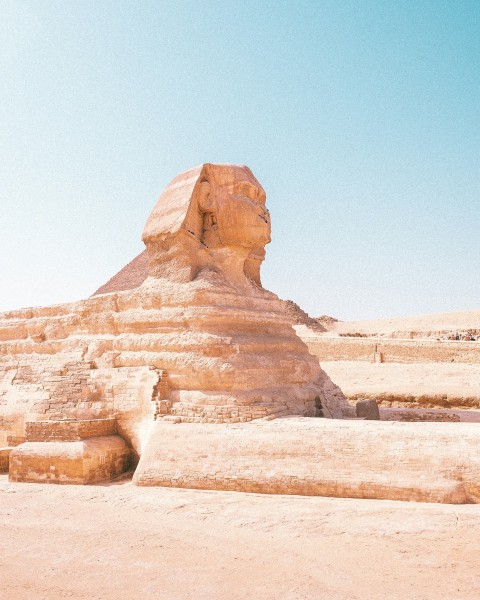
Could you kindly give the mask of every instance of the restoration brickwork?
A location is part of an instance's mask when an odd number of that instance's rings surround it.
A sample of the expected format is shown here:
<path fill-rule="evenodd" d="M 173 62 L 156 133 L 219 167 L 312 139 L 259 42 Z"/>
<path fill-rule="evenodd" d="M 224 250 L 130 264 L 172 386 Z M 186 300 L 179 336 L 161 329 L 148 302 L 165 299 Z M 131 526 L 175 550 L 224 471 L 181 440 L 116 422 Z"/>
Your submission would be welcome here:
<path fill-rule="evenodd" d="M 94 437 L 78 441 L 27 442 L 18 446 L 11 451 L 9 465 L 9 480 L 17 482 L 76 484 L 88 484 L 112 479 L 128 470 L 131 464 L 131 450 L 123 439 L 117 435 Z"/>

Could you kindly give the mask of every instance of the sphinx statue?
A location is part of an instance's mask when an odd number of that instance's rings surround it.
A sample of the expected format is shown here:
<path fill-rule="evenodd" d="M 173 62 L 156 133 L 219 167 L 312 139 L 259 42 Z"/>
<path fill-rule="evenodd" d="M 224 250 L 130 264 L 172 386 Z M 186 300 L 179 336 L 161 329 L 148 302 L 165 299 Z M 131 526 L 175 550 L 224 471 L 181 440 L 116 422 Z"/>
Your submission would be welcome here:
<path fill-rule="evenodd" d="M 0 315 L 0 472 L 8 469 L 10 482 L 90 483 L 116 477 L 134 467 L 133 484 L 272 493 L 338 496 L 459 503 L 480 501 L 480 444 L 476 424 L 413 423 L 350 420 L 346 400 L 296 334 L 285 302 L 261 286 L 260 269 L 270 237 L 270 217 L 265 205 L 265 192 L 248 168 L 243 166 L 206 164 L 175 177 L 158 200 L 143 230 L 144 251 L 88 299 L 49 307 L 14 310 Z M 347 419 L 305 418 L 322 416 Z"/>
<path fill-rule="evenodd" d="M 283 301 L 261 286 L 260 270 L 270 238 L 270 217 L 265 205 L 265 192 L 247 166 L 205 164 L 174 177 L 160 197 L 146 223 L 142 237 L 146 250 L 93 296 L 82 301 L 50 307 L 13 310 L 0 316 L 0 446 L 24 441 L 28 423 L 65 420 L 115 419 L 118 431 L 132 449 L 136 461 L 141 454 L 154 420 L 196 423 L 236 423 L 288 415 L 340 417 L 345 400 L 338 388 L 330 381 L 295 332 Z"/>

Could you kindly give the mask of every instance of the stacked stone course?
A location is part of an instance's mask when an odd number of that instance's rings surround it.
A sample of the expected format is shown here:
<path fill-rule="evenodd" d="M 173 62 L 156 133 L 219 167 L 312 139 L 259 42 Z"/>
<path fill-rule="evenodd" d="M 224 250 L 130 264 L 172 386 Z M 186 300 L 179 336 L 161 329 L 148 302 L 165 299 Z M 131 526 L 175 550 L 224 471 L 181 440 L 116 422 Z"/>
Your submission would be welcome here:
<path fill-rule="evenodd" d="M 350 361 L 393 362 L 403 363 L 418 362 L 454 362 L 472 364 L 478 364 L 480 360 L 480 342 L 453 341 L 443 340 L 407 340 L 375 338 L 337 337 L 326 335 L 307 335 L 300 330 L 300 335 L 311 353 L 316 356 L 322 361 L 330 361 L 341 360 Z M 381 361 L 375 361 L 375 354 L 381 355 Z"/>
<path fill-rule="evenodd" d="M 8 471 L 10 481 L 21 481 L 55 483 L 69 483 L 84 484 L 111 479 L 127 471 L 131 465 L 131 450 L 122 438 L 118 436 L 115 419 L 93 419 L 89 420 L 54 420 L 30 422 L 26 424 L 26 437 L 25 442 L 10 450 Z"/>
<path fill-rule="evenodd" d="M 26 440 L 33 442 L 58 441 L 78 441 L 95 437 L 114 435 L 117 433 L 116 423 L 115 419 L 94 419 L 90 420 L 80 420 L 40 421 L 27 423 L 26 428 Z"/>

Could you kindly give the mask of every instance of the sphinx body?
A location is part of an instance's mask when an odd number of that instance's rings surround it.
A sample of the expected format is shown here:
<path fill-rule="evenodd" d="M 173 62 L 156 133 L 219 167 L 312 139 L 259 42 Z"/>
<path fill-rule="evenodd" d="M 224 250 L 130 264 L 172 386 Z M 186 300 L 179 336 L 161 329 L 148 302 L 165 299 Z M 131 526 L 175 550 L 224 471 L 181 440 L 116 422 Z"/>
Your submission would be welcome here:
<path fill-rule="evenodd" d="M 118 430 L 133 449 L 136 459 L 141 455 L 155 420 L 210 423 L 233 423 L 288 415 L 340 417 L 344 400 L 340 390 L 333 385 L 295 333 L 283 302 L 261 286 L 260 269 L 270 237 L 270 218 L 265 206 L 265 192 L 247 167 L 207 164 L 177 176 L 161 195 L 142 232 L 147 254 L 141 259 L 143 272 L 134 279 L 135 287 L 99 294 L 76 303 L 6 312 L 0 318 L 0 446 L 23 441 L 27 423 L 46 420 L 116 418 Z"/>

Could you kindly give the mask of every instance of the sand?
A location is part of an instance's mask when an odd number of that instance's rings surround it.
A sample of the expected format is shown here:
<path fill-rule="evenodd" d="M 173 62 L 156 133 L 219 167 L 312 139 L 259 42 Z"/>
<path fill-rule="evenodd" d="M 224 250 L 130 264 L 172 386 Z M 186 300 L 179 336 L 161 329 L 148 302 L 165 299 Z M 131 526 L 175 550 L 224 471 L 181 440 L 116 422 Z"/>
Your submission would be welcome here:
<path fill-rule="evenodd" d="M 480 505 L 446 505 L 218 492 L 134 487 L 128 479 L 114 485 L 68 486 L 8 483 L 6 476 L 0 476 L 0 598 L 7 600 L 68 598 L 79 599 L 237 599 L 382 599 L 478 599 L 480 595 L 479 553 L 480 549 Z"/>

